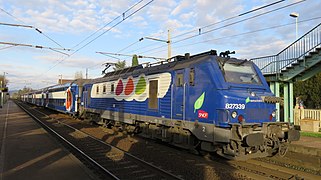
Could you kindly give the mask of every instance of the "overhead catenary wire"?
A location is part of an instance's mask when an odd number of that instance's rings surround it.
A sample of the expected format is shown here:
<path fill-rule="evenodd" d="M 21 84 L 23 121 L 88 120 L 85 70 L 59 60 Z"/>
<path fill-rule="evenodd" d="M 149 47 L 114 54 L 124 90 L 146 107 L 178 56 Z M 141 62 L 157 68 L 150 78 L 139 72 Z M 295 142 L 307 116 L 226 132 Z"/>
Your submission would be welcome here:
<path fill-rule="evenodd" d="M 123 19 L 103 32 L 99 35 L 90 41 L 88 42 L 84 45 L 77 49 L 73 54 L 82 49 L 93 42 L 100 37 L 111 30 L 112 29 L 127 19 L 138 12 L 139 11 L 148 5 L 155 0 L 150 0 L 150 1 L 132 13 L 125 17 L 125 15 L 126 14 L 122 13 L 123 17 Z M 124 11 L 127 12 L 128 12 L 128 10 Z M 132 9 L 132 8 L 133 7 L 129 8 Z"/>
<path fill-rule="evenodd" d="M 21 27 L 29 28 L 33 28 L 33 26 L 27 25 L 18 24 L 4 23 L 0 22 L 0 25 L 8 26 Z"/>
<path fill-rule="evenodd" d="M 226 25 L 215 28 L 204 32 L 200 34 L 193 35 L 182 39 L 180 39 L 176 41 L 171 41 L 172 45 L 177 43 L 191 39 L 208 33 L 211 32 L 228 27 L 234 25 L 250 20 L 267 14 L 280 10 L 286 8 L 296 5 L 305 1 L 307 0 L 302 0 L 295 2 L 278 8 L 272 9 L 274 10 L 267 11 L 263 13 L 252 16 L 241 20 L 230 23 Z M 138 53 L 144 53 L 144 54 L 149 52 L 152 51 L 156 50 L 160 48 L 166 47 L 168 47 L 164 45 L 154 48 Z"/>
<path fill-rule="evenodd" d="M 118 51 L 115 53 L 119 53 L 126 49 L 129 49 L 127 48 L 131 47 L 139 42 L 143 41 L 144 39 L 144 37 L 141 38 L 137 41 L 136 41 L 133 43 Z M 136 52 L 138 49 L 135 49 L 137 50 L 132 50 L 127 53 L 129 53 Z M 146 46 L 139 48 L 140 49 L 143 49 L 147 47 L 150 47 L 151 45 L 147 45 L 149 46 Z M 152 45 L 157 44 L 159 43 L 155 42 L 152 44 Z M 163 33 L 158 33 L 160 34 L 164 33 L 162 32 Z"/>
<path fill-rule="evenodd" d="M 107 26 L 111 24 L 118 19 L 122 18 L 123 17 L 125 16 L 123 15 L 135 7 L 143 1 L 145 0 L 140 0 L 125 11 L 120 15 L 116 17 L 112 20 L 100 28 L 98 29 L 93 33 L 85 38 L 74 46 L 73 46 L 72 50 L 73 49 L 77 47 L 84 42 L 95 35 L 100 31 L 107 27 Z"/>
<path fill-rule="evenodd" d="M 120 56 L 133 57 L 133 55 L 123 54 L 116 53 L 104 52 L 95 52 L 97 53 L 105 55 L 113 55 Z M 154 57 L 149 56 L 137 55 L 138 58 L 149 58 L 157 60 L 166 60 L 166 58 L 162 58 Z"/>
<path fill-rule="evenodd" d="M 262 9 L 269 7 L 274 5 L 285 1 L 286 0 L 281 0 L 265 5 L 259 7 L 245 12 L 239 14 L 235 16 L 230 17 L 222 20 L 218 22 L 213 23 L 202 27 L 198 28 L 197 29 L 186 32 L 172 37 L 172 39 L 174 39 L 178 37 L 183 36 L 187 34 L 189 34 L 196 31 L 199 32 L 201 28 L 202 29 L 207 28 L 215 25 L 220 24 L 227 21 L 240 17 L 244 15 L 249 14 Z"/>
<path fill-rule="evenodd" d="M 140 39 L 139 40 L 134 42 L 135 43 L 132 43 L 124 48 L 116 52 L 119 53 L 125 50 L 134 45 L 138 43 L 142 40 L 142 38 Z"/>
<path fill-rule="evenodd" d="M 263 9 L 274 5 L 286 1 L 284 0 L 281 0 L 265 5 L 259 7 L 239 14 L 238 15 L 227 18 L 218 22 L 213 23 L 208 25 L 206 25 L 200 28 L 186 32 L 183 33 L 172 37 L 171 39 L 173 40 L 174 39 L 191 33 L 197 31 L 200 33 L 201 33 L 201 29 L 204 29 L 215 25 L 220 24 L 227 21 L 240 17 L 244 15 L 252 13 L 256 11 L 261 10 Z M 130 53 L 138 51 L 136 50 L 141 50 L 150 47 L 150 45 L 146 46 L 143 47 L 139 48 L 138 48 L 129 52 Z M 129 45 L 129 47 L 131 46 L 133 45 Z M 157 43 L 152 44 L 153 45 Z M 163 47 L 165 46 L 160 46 Z"/>
<path fill-rule="evenodd" d="M 62 51 L 70 51 L 70 49 L 60 48 L 55 48 L 43 46 L 37 45 L 23 44 L 19 43 L 5 42 L 0 41 L 0 44 L 14 46 L 20 46 L 34 48 L 43 49 L 47 49 L 63 54 L 69 56 L 69 54 L 61 52 Z"/>
<path fill-rule="evenodd" d="M 201 35 L 207 34 L 207 33 L 215 31 L 227 27 L 244 22 L 264 15 L 273 12 L 289 7 L 303 2 L 307 0 L 301 0 L 281 7 L 268 11 L 252 16 L 235 22 L 230 23 L 226 25 L 216 28 L 208 30 L 199 34 L 184 38 L 174 42 L 172 42 L 172 44 L 187 40 Z"/>
<path fill-rule="evenodd" d="M 15 45 L 11 45 L 4 47 L 0 48 L 0 50 L 3 50 L 11 48 L 16 47 Z"/>
<path fill-rule="evenodd" d="M 105 30 L 100 34 L 82 46 L 76 50 L 71 54 L 67 57 L 66 57 L 59 61 L 45 72 L 48 72 L 54 68 L 59 64 L 66 60 L 68 58 L 75 54 L 79 51 L 87 46 L 93 42 L 97 39 L 104 35 L 104 34 L 108 32 L 112 29 L 126 20 L 130 17 L 132 16 L 147 6 L 155 0 L 150 0 L 150 1 L 143 5 L 133 12 L 126 16 L 125 17 L 125 12 L 127 12 L 133 8 L 133 6 L 126 10 L 122 15 L 123 18 L 118 22 L 106 30 Z M 139 2 L 141 2 L 140 0 Z"/>
<path fill-rule="evenodd" d="M 39 28 L 29 25 L 15 25 L 18 27 L 32 28 L 32 29 L 36 30 L 36 31 L 44 36 L 51 41 L 57 45 L 62 48 L 64 48 L 63 46 L 53 39 L 44 33 Z M 14 19 L 16 19 L 18 21 L 24 23 L 22 24 L 26 24 L 25 22 L 18 18 L 14 16 L 8 12 L 1 8 L 0 9 L 0 10 L 8 15 Z M 8 24 L 7 22 L 7 25 L 16 26 L 13 24 Z"/>
<path fill-rule="evenodd" d="M 106 54 L 102 52 L 95 52 L 103 55 L 104 55 L 108 57 L 115 58 L 113 59 L 122 60 L 119 58 L 115 57 L 108 54 Z"/>
<path fill-rule="evenodd" d="M 225 36 L 217 38 L 206 40 L 201 41 L 187 44 L 178 46 L 174 46 L 174 48 L 179 48 L 196 45 L 199 44 L 209 42 L 211 42 L 224 39 L 232 38 L 245 35 L 250 34 L 256 33 L 268 30 L 280 28 L 291 25 L 295 24 L 295 22 L 291 22 L 293 23 L 289 23 L 273 26 L 268 27 L 255 30 L 242 33 L 232 35 L 228 36 Z M 298 24 L 301 23 L 307 22 L 319 19 L 321 19 L 321 16 L 317 17 L 316 17 L 304 20 L 298 21 Z M 151 51 L 151 55 L 153 53 L 163 52 L 167 50 L 161 50 L 152 52 Z"/>

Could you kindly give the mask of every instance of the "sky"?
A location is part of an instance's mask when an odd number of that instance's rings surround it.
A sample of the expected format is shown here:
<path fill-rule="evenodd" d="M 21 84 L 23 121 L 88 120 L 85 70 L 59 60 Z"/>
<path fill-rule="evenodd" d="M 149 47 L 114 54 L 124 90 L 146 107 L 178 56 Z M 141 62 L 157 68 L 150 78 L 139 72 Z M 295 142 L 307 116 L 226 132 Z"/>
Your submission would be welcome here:
<path fill-rule="evenodd" d="M 115 62 L 126 59 L 127 65 L 131 65 L 131 57 L 114 55 L 110 57 L 96 52 L 103 52 L 130 55 L 134 54 L 162 58 L 167 58 L 168 54 L 167 40 L 169 35 L 171 42 L 171 56 L 182 55 L 186 53 L 197 54 L 214 49 L 220 52 L 228 50 L 237 52 L 232 57 L 247 59 L 276 54 L 296 40 L 295 18 L 288 16 L 293 12 L 298 13 L 298 33 L 300 37 L 321 22 L 321 0 L 286 0 L 261 9 L 256 9 L 280 0 L 231 0 L 227 1 L 209 0 L 75 0 L 71 1 L 59 0 L 0 0 L 0 58 L 0 75 L 4 74 L 9 81 L 8 86 L 10 90 L 17 90 L 27 87 L 38 89 L 51 85 L 57 84 L 59 78 L 68 79 L 73 79 L 76 73 L 81 73 L 85 79 L 87 71 L 87 78 L 97 78 L 102 76 L 103 64 L 107 62 Z M 139 59 L 139 63 L 150 62 L 157 62 L 156 59 Z M 3 24 L 27 25 L 27 27 L 8 26 Z M 164 41 L 154 41 L 145 37 L 155 38 Z M 12 42 L 20 45 L 12 46 Z M 30 48 L 22 45 L 32 45 Z M 294 1 L 299 3 L 293 5 Z"/>

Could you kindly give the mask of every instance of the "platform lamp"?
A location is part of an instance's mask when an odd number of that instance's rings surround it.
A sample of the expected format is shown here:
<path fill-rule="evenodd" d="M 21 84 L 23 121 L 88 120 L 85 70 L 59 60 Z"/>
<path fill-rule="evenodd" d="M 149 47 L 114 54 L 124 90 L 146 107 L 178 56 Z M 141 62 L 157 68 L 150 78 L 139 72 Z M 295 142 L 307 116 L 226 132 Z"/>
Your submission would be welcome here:
<path fill-rule="evenodd" d="M 291 17 L 295 18 L 296 30 L 296 41 L 298 38 L 298 20 L 299 14 L 295 12 L 293 12 L 290 14 L 290 18 Z"/>

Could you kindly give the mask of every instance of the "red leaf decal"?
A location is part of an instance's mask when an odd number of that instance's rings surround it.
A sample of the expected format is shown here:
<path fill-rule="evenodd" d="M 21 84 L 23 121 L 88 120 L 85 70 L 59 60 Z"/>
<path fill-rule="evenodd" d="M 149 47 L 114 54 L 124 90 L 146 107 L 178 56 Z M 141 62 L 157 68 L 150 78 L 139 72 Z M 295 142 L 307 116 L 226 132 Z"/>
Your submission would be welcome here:
<path fill-rule="evenodd" d="M 129 78 L 125 88 L 125 95 L 128 95 L 132 93 L 134 89 L 134 84 L 132 79 L 130 78 Z"/>
<path fill-rule="evenodd" d="M 116 94 L 117 96 L 121 94 L 123 91 L 123 85 L 122 80 L 119 80 L 116 88 Z"/>

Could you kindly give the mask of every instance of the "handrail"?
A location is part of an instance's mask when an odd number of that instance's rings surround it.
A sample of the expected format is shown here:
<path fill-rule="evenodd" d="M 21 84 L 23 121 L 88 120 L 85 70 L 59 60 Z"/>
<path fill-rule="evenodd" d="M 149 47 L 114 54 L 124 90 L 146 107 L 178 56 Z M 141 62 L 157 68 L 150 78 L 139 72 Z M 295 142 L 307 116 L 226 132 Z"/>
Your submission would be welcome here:
<path fill-rule="evenodd" d="M 290 66 L 294 63 L 298 62 L 299 58 L 303 60 L 305 66 L 305 56 L 309 53 L 314 50 L 318 47 L 321 47 L 321 23 L 319 23 L 319 24 L 306 33 L 298 39 L 285 48 L 277 54 L 275 55 L 266 56 L 250 59 L 250 61 L 252 61 L 260 68 L 264 75 L 265 74 L 277 74 L 282 72 L 280 71 Z"/>
<path fill-rule="evenodd" d="M 314 30 L 320 26 L 321 26 L 321 23 L 319 23 L 319 24 L 303 35 L 298 39 L 288 46 L 278 53 L 277 55 L 281 54 L 281 53 L 293 45 L 301 39 L 307 35 Z"/>

